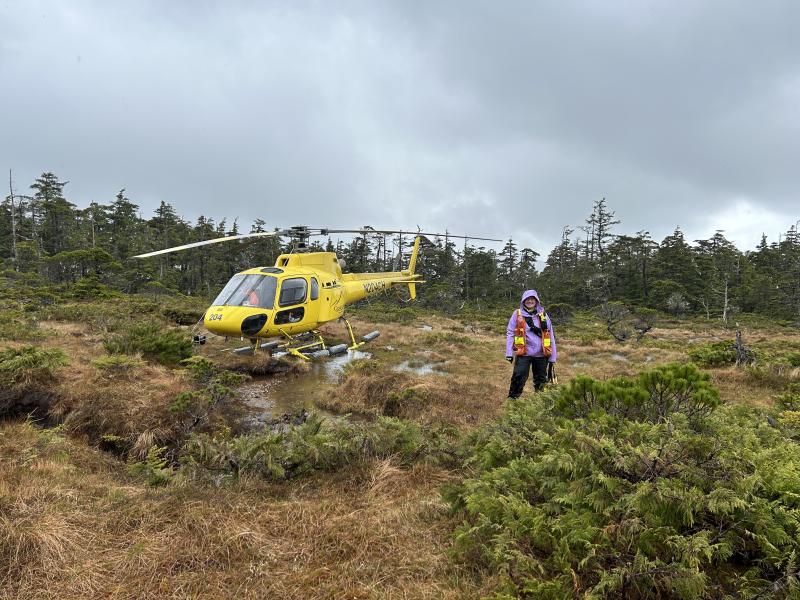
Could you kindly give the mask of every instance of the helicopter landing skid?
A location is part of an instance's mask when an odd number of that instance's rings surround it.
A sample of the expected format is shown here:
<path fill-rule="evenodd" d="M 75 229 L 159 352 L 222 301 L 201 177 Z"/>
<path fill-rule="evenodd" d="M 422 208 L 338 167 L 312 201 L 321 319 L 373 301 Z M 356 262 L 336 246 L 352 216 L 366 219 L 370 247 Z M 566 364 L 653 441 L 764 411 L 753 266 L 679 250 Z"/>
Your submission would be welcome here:
<path fill-rule="evenodd" d="M 376 330 L 362 336 L 361 341 L 356 341 L 351 325 L 346 319 L 342 318 L 346 324 L 350 339 L 350 344 L 343 343 L 331 346 L 327 345 L 322 335 L 316 330 L 300 334 L 292 335 L 282 330 L 285 339 L 280 342 L 276 341 L 260 344 L 255 340 L 251 346 L 234 349 L 233 352 L 237 354 L 254 354 L 260 349 L 273 353 L 277 356 L 287 354 L 299 357 L 305 360 L 335 355 L 359 348 L 368 342 L 377 338 L 381 333 Z"/>
<path fill-rule="evenodd" d="M 299 357 L 305 360 L 311 360 L 309 355 L 314 355 L 318 352 L 322 352 L 327 353 L 328 349 L 322 336 L 319 332 L 315 330 L 299 335 L 291 335 L 281 330 L 288 340 L 284 343 L 278 345 L 277 348 L 291 355 Z"/>

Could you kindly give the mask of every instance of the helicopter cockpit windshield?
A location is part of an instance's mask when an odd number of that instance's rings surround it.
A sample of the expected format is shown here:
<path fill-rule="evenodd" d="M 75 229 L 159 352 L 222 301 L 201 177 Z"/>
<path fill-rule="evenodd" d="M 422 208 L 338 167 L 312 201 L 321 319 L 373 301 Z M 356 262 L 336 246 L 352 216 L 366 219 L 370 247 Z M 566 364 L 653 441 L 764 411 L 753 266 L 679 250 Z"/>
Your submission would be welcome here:
<path fill-rule="evenodd" d="M 267 309 L 273 309 L 277 286 L 277 280 L 274 276 L 253 274 L 249 275 L 239 274 L 232 277 L 214 301 L 212 306 L 233 306 L 256 307 Z"/>

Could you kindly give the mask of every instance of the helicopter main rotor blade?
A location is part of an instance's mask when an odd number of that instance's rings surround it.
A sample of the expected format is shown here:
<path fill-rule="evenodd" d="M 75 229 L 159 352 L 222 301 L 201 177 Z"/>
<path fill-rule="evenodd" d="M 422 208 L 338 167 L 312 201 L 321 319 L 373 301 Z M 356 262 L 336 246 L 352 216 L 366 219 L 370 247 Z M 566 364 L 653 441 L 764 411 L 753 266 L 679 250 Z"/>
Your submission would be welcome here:
<path fill-rule="evenodd" d="M 225 242 L 264 237 L 285 235 L 285 231 L 276 231 L 270 232 L 261 232 L 222 237 L 183 245 L 137 255 L 130 258 L 145 258 L 168 253 L 175 252 L 207 245 Z"/>
<path fill-rule="evenodd" d="M 321 229 L 321 235 L 326 235 L 332 233 L 354 233 L 363 235 L 376 234 L 384 234 L 388 235 L 399 234 L 404 234 L 425 236 L 454 238 L 474 240 L 491 241 L 504 241 L 499 239 L 478 237 L 471 236 L 455 235 L 447 233 L 433 233 L 417 231 L 383 230 L 367 229 L 364 228 L 360 229 Z"/>

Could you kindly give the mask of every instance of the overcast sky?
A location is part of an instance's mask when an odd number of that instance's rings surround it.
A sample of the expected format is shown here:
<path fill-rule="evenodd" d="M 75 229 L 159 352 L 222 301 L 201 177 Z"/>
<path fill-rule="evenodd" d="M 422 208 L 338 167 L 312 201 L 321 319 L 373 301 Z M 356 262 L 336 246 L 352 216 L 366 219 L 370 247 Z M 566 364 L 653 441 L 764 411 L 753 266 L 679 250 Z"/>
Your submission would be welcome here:
<path fill-rule="evenodd" d="M 147 218 L 162 199 L 192 222 L 199 215 L 238 220 L 245 230 L 259 216 L 271 226 L 406 227 L 513 239 L 546 255 L 560 237 L 562 226 L 579 226 L 602 196 L 621 221 L 617 233 L 649 230 L 657 241 L 680 225 L 689 239 L 708 237 L 720 228 L 743 249 L 752 248 L 764 231 L 772 241 L 800 218 L 800 3 L 793 1 L 511 1 L 281 2 L 0 0 L 0 168 L 13 170 L 17 191 L 22 193 L 46 169 L 69 181 L 66 197 L 82 208 L 92 201 L 109 203 L 122 186 Z"/>

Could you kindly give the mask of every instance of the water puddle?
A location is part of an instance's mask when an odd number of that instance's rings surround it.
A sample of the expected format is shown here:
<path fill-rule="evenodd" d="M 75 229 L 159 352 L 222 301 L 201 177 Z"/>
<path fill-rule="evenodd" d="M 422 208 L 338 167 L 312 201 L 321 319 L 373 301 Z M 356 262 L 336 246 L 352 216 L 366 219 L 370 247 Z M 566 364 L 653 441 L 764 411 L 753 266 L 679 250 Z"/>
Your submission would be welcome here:
<path fill-rule="evenodd" d="M 414 361 L 405 360 L 392 367 L 393 370 L 399 372 L 409 372 L 418 375 L 427 375 L 436 372 L 436 368 L 441 364 L 425 363 L 418 363 Z"/>
<path fill-rule="evenodd" d="M 433 327 L 429 325 L 421 325 L 423 326 L 419 327 L 420 330 L 428 332 L 433 331 Z"/>
<path fill-rule="evenodd" d="M 352 349 L 346 353 L 328 358 L 316 359 L 311 362 L 309 371 L 295 375 L 283 375 L 254 377 L 251 381 L 237 388 L 240 396 L 252 412 L 251 424 L 255 426 L 272 422 L 284 415 L 295 415 L 304 410 L 328 417 L 335 417 L 331 414 L 316 408 L 315 399 L 336 384 L 346 365 L 354 361 L 372 358 L 370 353 Z"/>

